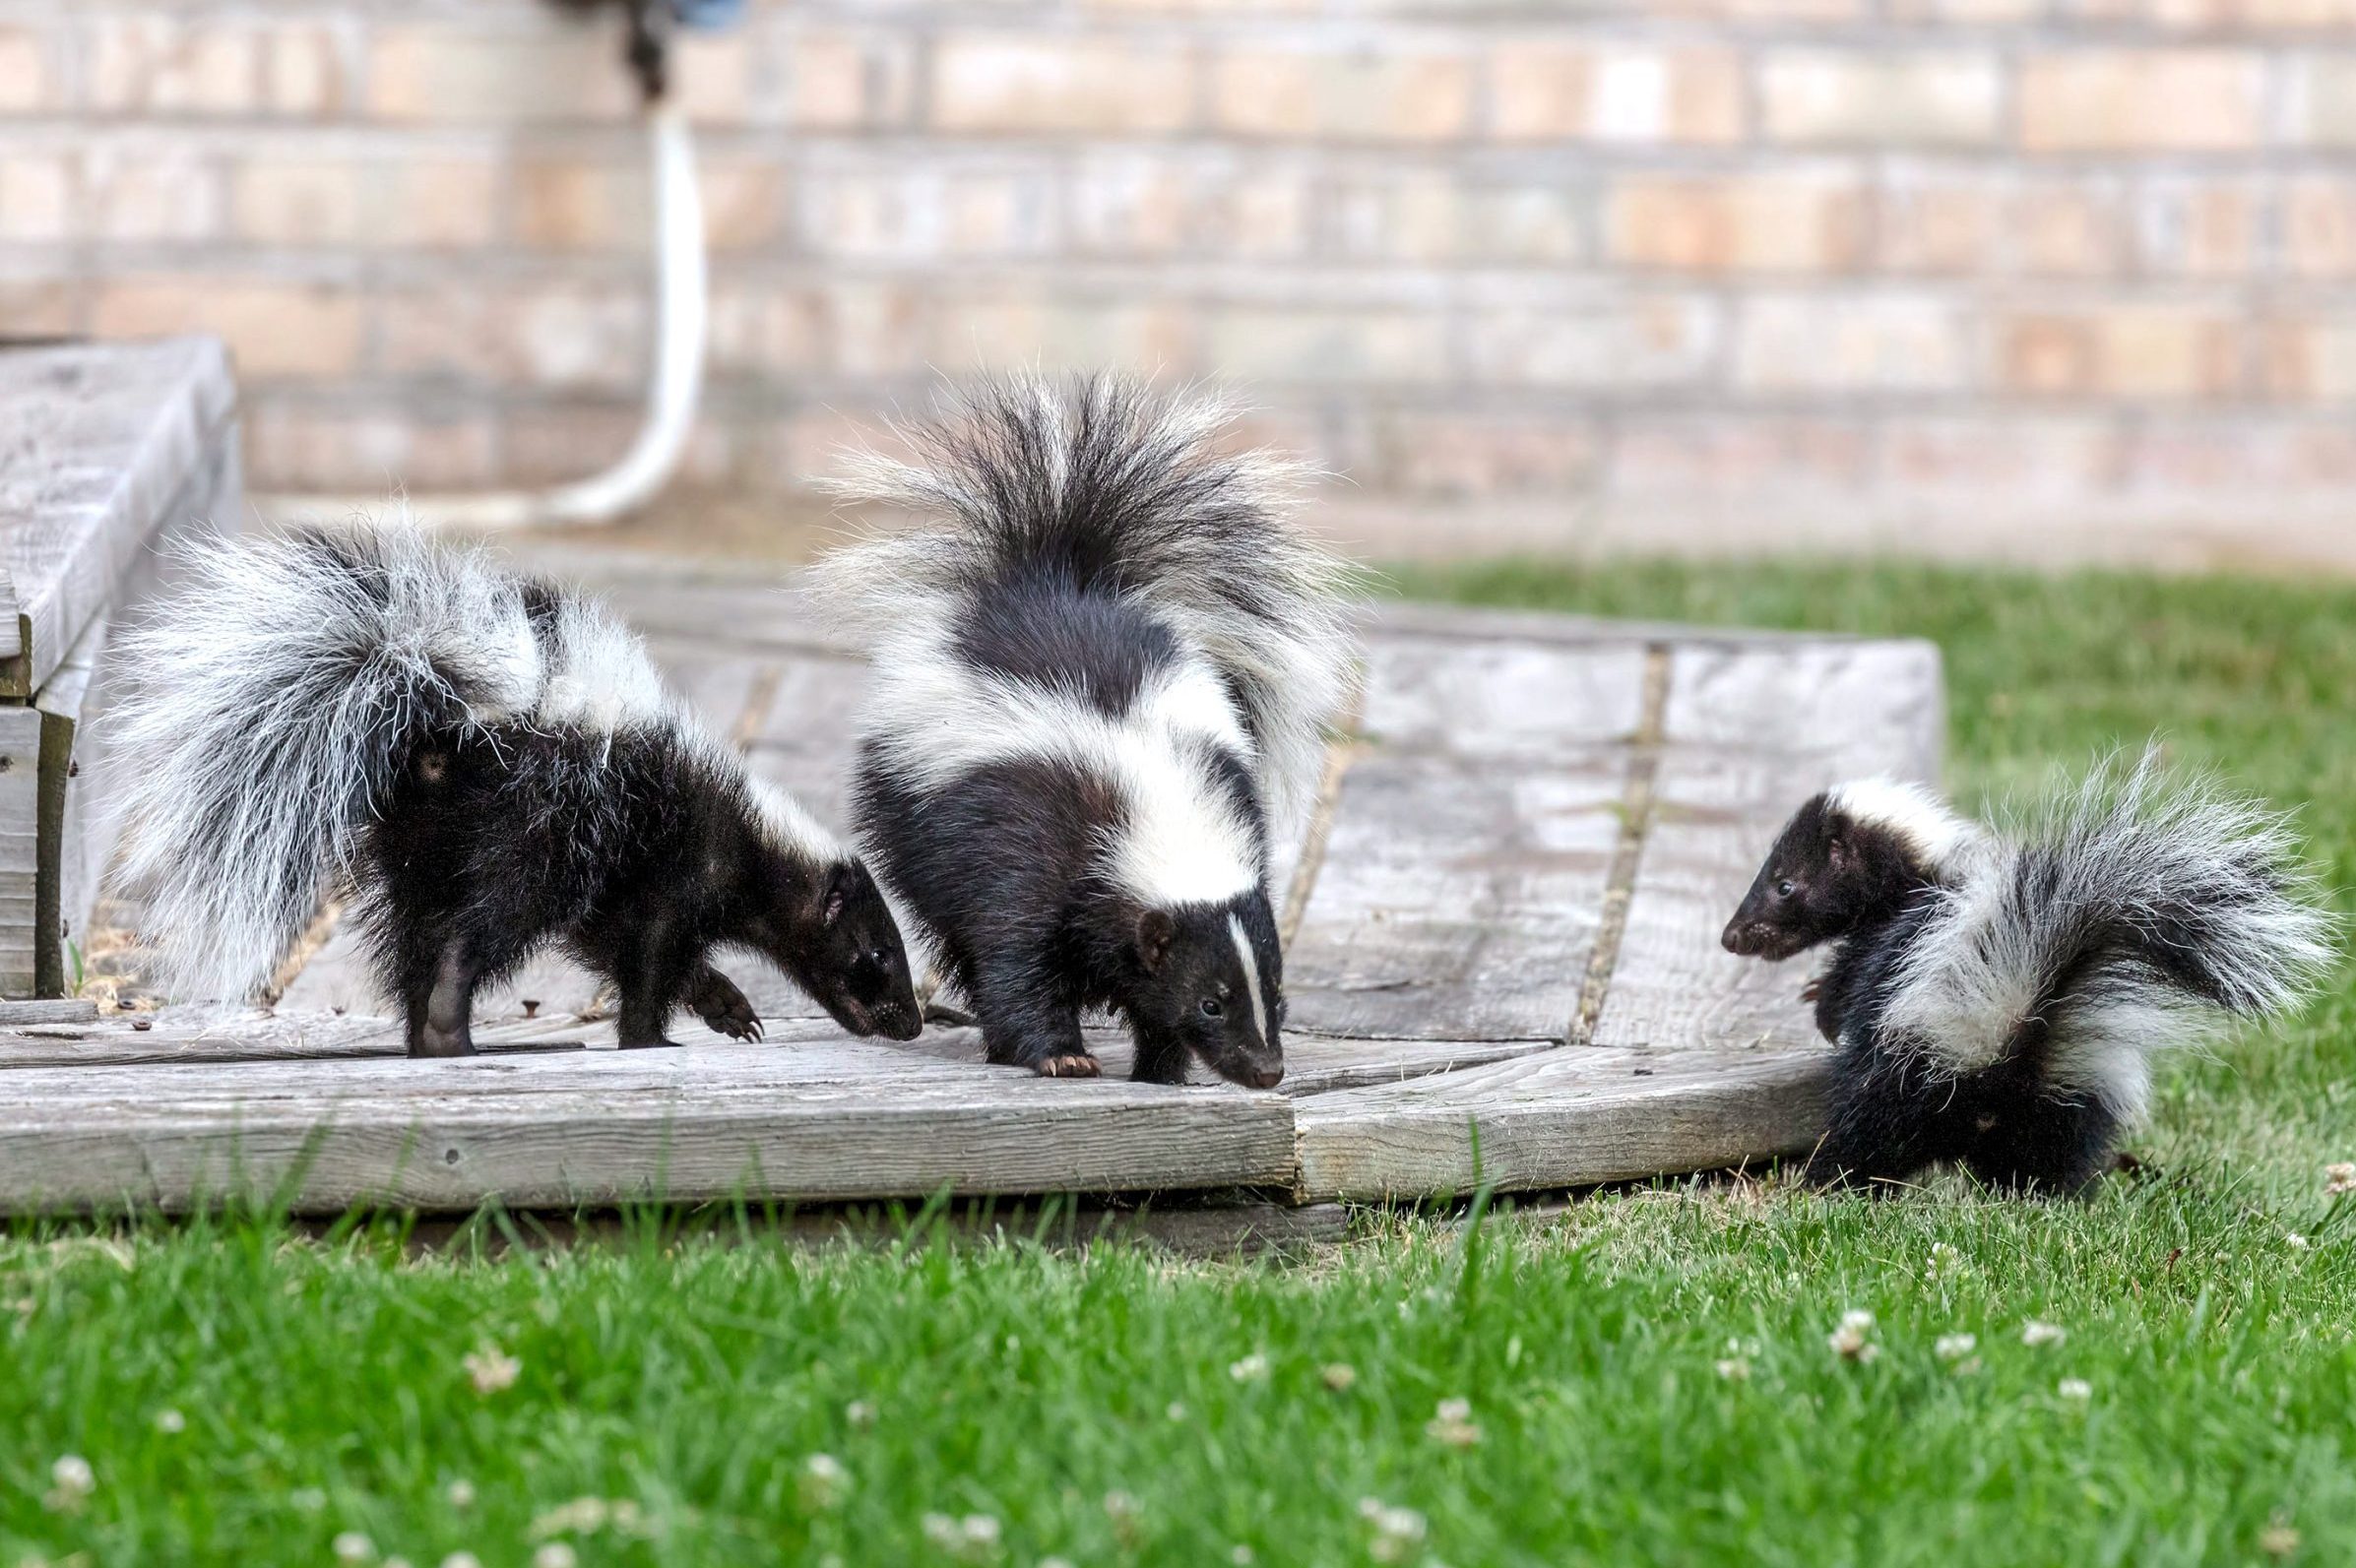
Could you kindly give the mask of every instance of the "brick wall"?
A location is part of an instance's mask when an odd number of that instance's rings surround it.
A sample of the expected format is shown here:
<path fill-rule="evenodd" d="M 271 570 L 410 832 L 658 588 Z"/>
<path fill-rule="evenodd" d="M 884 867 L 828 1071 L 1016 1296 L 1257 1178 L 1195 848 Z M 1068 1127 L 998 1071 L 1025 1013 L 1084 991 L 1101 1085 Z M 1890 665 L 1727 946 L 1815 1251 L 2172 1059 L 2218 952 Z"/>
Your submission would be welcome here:
<path fill-rule="evenodd" d="M 714 379 L 693 476 L 719 486 L 791 487 L 863 415 L 924 397 L 934 367 L 1114 362 L 1244 380 L 1275 434 L 1348 476 L 1335 502 L 1387 544 L 1845 541 L 2165 555 L 2356 558 L 2356 0 L 754 0 L 748 26 L 686 47 L 679 80 L 699 123 L 715 264 Z M 525 0 L 0 1 L 0 319 L 11 332 L 223 332 L 247 379 L 254 487 L 440 487 L 574 475 L 607 459 L 631 430 L 650 328 L 643 157 L 611 32 Z"/>

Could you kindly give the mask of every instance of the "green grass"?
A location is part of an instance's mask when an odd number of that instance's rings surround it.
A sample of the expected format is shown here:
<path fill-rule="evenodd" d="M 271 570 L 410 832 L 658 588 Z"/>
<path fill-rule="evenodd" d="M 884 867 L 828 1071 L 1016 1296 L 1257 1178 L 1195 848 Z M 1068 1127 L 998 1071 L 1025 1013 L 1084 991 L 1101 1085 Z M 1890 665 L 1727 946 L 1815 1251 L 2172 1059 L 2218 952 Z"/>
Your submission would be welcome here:
<path fill-rule="evenodd" d="M 587 1563 L 972 1561 L 1205 1564 L 1507 1563 L 2183 1563 L 2356 1559 L 2356 1211 L 2324 1195 L 2323 1163 L 2356 1157 L 2346 985 L 2303 1020 L 2173 1072 L 2135 1148 L 2148 1164 L 2077 1206 L 1992 1199 L 1949 1177 L 1882 1202 L 1714 1182 L 1592 1196 L 1551 1215 L 1369 1219 L 1362 1239 L 1290 1262 L 1182 1263 L 1140 1249 L 1052 1252 L 1021 1242 L 798 1250 L 714 1216 L 680 1226 L 643 1216 L 617 1243 L 500 1258 L 466 1249 L 414 1259 L 381 1226 L 316 1241 L 259 1220 L 115 1231 L 48 1227 L 0 1243 L 0 1565 L 86 1552 L 89 1563 L 324 1563 L 345 1530 L 423 1567 L 468 1550 L 489 1568 L 533 1561 L 536 1524 Z M 1524 567 L 1410 577 L 1411 591 L 1501 603 L 1935 637 L 1946 651 L 1953 710 L 1952 781 L 1967 799 L 2037 784 L 2053 764 L 2164 731 L 2175 754 L 2303 809 L 2334 887 L 2356 883 L 2356 759 L 2344 718 L 2356 681 L 2356 592 L 2241 583 L 2024 577 L 1897 568 L 1629 566 L 1579 572 Z M 549 1512 L 580 1496 L 628 1501 L 627 1526 L 556 1532 Z M 924 1537 L 927 1513 L 994 1519 L 998 1537 L 945 1552 Z M 1876 1313 L 1871 1362 L 1834 1355 L 1826 1338 L 1846 1308 Z M 486 1346 L 515 1360 L 513 1386 L 478 1393 L 465 1358 Z M 96 1488 L 50 1508 L 55 1459 L 87 1457 Z M 1426 1431 L 1446 1399 L 1470 1401 L 1471 1447 Z M 1360 1499 L 1415 1511 L 1424 1536 L 1380 1535 Z M 1937 1338 L 1976 1334 L 1968 1359 L 1941 1360 Z M 2032 1318 L 2066 1328 L 2061 1344 L 2023 1344 Z M 837 1460 L 848 1482 L 810 1477 L 810 1455 Z"/>

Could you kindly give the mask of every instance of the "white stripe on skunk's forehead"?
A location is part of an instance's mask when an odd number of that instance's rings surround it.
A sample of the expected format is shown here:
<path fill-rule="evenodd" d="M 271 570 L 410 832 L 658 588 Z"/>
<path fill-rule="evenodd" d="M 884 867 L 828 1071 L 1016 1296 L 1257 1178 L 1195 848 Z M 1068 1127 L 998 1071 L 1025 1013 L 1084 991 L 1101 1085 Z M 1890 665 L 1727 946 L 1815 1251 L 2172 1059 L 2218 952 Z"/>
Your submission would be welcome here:
<path fill-rule="evenodd" d="M 670 698 L 639 639 L 599 604 L 569 596 L 560 599 L 554 622 L 545 682 L 533 717 L 542 723 L 571 725 L 587 731 L 608 733 L 629 727 L 668 722 L 671 712 Z"/>
<path fill-rule="evenodd" d="M 1270 1040 L 1266 1000 L 1263 992 L 1255 950 L 1240 916 L 1231 913 L 1229 923 L 1244 975 L 1256 1029 L 1263 1043 Z"/>
<path fill-rule="evenodd" d="M 1946 866 L 1957 853 L 1981 841 L 1982 829 L 1954 812 L 1924 786 L 1883 776 L 1842 784 L 1827 792 L 1827 806 L 1854 821 L 1883 828 L 1894 834 L 1932 870 Z"/>
<path fill-rule="evenodd" d="M 762 779 L 746 775 L 746 785 L 763 829 L 775 847 L 808 863 L 826 865 L 852 858 L 849 849 L 790 793 Z"/>

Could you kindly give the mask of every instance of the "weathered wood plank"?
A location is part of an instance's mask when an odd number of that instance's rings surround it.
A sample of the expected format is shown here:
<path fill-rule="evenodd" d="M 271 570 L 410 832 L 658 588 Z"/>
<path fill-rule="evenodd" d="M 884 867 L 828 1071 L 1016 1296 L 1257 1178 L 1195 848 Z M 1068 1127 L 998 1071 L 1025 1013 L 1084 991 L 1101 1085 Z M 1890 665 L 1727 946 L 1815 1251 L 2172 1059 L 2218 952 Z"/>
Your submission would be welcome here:
<path fill-rule="evenodd" d="M 1809 1149 L 1822 1124 L 1824 1057 L 1813 1051 L 1653 1052 L 1568 1047 L 1392 1086 L 1309 1097 L 1295 1102 L 1302 1162 L 1297 1199 L 1369 1201 L 1471 1192 L 1487 1181 L 1502 1192 L 1553 1189 L 1718 1167 Z"/>
<path fill-rule="evenodd" d="M 31 707 L 0 707 L 0 993 L 25 997 L 33 993 L 37 976 L 37 928 L 40 858 L 39 796 L 42 718 Z"/>
<path fill-rule="evenodd" d="M 1529 1040 L 1407 1040 L 1372 1038 L 1339 1038 L 1296 1034 L 1285 1036 L 1286 1077 L 1276 1091 L 1291 1098 L 1406 1080 L 1523 1055 L 1549 1048 L 1546 1042 Z M 984 1058 L 979 1030 L 929 1026 L 922 1036 L 897 1048 L 945 1060 L 981 1065 Z M 1133 1044 L 1125 1028 L 1094 1026 L 1082 1032 L 1108 1079 L 1125 1079 L 1134 1064 Z M 1205 1087 L 1221 1081 L 1198 1063 L 1189 1063 L 1187 1082 Z"/>
<path fill-rule="evenodd" d="M 1061 1082 L 934 1061 L 870 1045 L 793 1047 L 708 1046 L 669 1052 L 575 1052 L 478 1058 L 463 1062 L 358 1061 L 21 1070 L 8 1075 L 9 1101 L 0 1111 L 0 1204 L 14 1210 L 148 1205 L 176 1212 L 225 1191 L 277 1191 L 302 1214 L 375 1201 L 456 1210 L 495 1198 L 515 1207 L 747 1196 L 815 1201 L 921 1197 L 944 1188 L 962 1192 L 1123 1191 L 1288 1182 L 1294 1165 L 1289 1101 L 1238 1091 Z"/>
<path fill-rule="evenodd" d="M 1421 1039 L 1561 1039 L 1575 1009 L 1617 835 L 1624 764 L 1607 753 L 1579 762 L 1483 765 L 1464 758 L 1373 752 L 1361 758 L 1344 781 L 1324 863 L 1286 964 L 1292 1033 Z"/>
<path fill-rule="evenodd" d="M 1670 739 L 1656 774 L 1656 820 L 1647 836 L 1616 968 L 1594 1037 L 1596 1044 L 1704 1049 L 1761 1042 L 1817 1045 L 1811 1009 L 1797 995 L 1817 960 L 1772 965 L 1737 959 L 1721 950 L 1717 939 L 1785 820 L 1806 796 L 1834 783 L 1878 773 L 1936 783 L 1944 730 L 1937 650 L 1920 643 L 1856 643 L 1829 647 L 1736 651 L 1681 649 L 1676 656 L 1667 722 Z"/>
<path fill-rule="evenodd" d="M 29 349 L 0 354 L 0 516 L 16 520 L 0 532 L 0 575 L 9 583 L 20 624 L 9 628 L 22 656 L 5 676 L 8 696 L 27 697 L 41 688 L 158 529 L 174 526 L 169 507 L 226 438 L 234 411 L 234 390 L 223 345 L 214 340 L 189 338 L 148 344 Z"/>
<path fill-rule="evenodd" d="M 1287 991 L 1295 1033 L 1424 1039 L 1561 1039 L 1574 1013 L 1617 835 L 1626 762 L 1612 746 L 1641 722 L 1644 656 L 1641 645 L 1549 648 L 1395 638 L 1369 645 L 1363 742 L 1342 782 L 1318 881 L 1309 894 L 1287 962 Z"/>

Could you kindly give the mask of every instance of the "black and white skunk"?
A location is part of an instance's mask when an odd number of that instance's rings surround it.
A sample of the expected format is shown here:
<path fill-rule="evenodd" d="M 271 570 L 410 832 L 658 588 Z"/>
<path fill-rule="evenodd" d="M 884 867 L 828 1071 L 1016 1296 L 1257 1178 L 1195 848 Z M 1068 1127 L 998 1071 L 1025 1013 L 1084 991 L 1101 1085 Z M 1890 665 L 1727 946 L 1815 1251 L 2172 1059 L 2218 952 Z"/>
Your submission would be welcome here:
<path fill-rule="evenodd" d="M 1830 940 L 1841 945 L 1813 991 L 1819 1029 L 1836 1046 L 1829 1132 L 1810 1166 L 1820 1179 L 1848 1183 L 1900 1180 L 1933 1161 L 1958 1160 L 1990 1184 L 2075 1191 L 2106 1169 L 2115 1134 L 2145 1107 L 2153 1056 L 2199 1040 L 2228 1018 L 2256 1018 L 2294 1008 L 2333 960 L 2334 921 L 2318 908 L 2280 818 L 2200 784 L 2171 788 L 2149 755 L 2132 770 L 2106 765 L 2023 825 L 2000 834 L 1963 819 L 1921 788 L 1878 779 L 1831 789 L 1805 803 L 1783 832 L 1722 939 L 1735 954 L 1781 960 Z"/>
<path fill-rule="evenodd" d="M 180 993 L 240 998 L 263 986 L 312 916 L 326 875 L 353 885 L 384 987 L 405 1008 L 412 1055 L 469 1055 L 471 996 L 554 939 L 617 988 L 620 1043 L 658 1046 L 678 1004 L 740 1039 L 760 1032 L 746 998 L 706 961 L 716 944 L 741 944 L 772 959 L 851 1032 L 910 1038 L 921 1029 L 902 943 L 885 902 L 863 866 L 791 799 L 758 782 L 669 694 L 639 641 L 595 602 L 394 525 L 232 541 L 190 553 L 191 588 L 135 635 L 122 660 L 139 685 L 116 719 L 127 884 L 149 898 L 148 925 L 169 982 Z"/>
<path fill-rule="evenodd" d="M 1314 796 L 1328 722 L 1346 699 L 1354 665 L 1337 591 L 1340 567 L 1280 518 L 1286 470 L 1264 455 L 1227 456 L 1215 444 L 1230 410 L 1216 400 L 1161 399 L 1131 384 L 1098 378 L 1060 388 L 1026 379 L 987 385 L 943 422 L 906 433 L 922 454 L 916 467 L 867 456 L 841 491 L 927 513 L 933 525 L 840 552 L 819 568 L 819 591 L 870 646 L 874 663 L 854 795 L 863 848 L 974 1008 L 990 1060 L 1059 1077 L 1097 1074 L 1078 1022 L 1084 1007 L 1109 1007 L 1124 1016 L 1136 1040 L 1134 1078 L 1179 1082 L 1189 1052 L 1232 1081 L 1264 1088 L 1282 1079 L 1282 958 L 1268 884 L 1271 831 Z"/>

